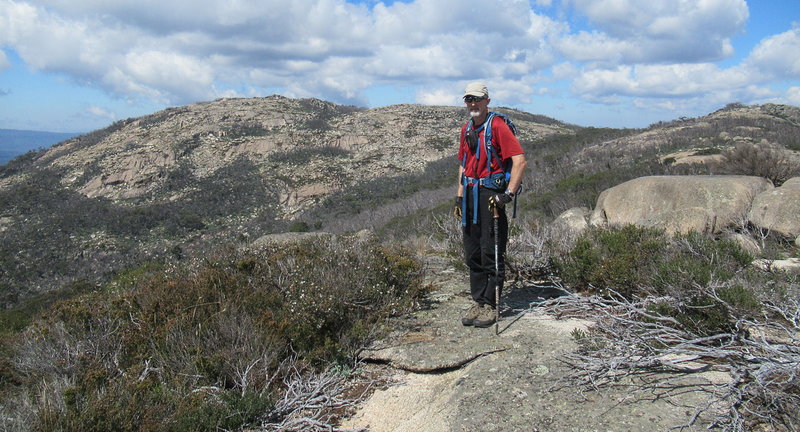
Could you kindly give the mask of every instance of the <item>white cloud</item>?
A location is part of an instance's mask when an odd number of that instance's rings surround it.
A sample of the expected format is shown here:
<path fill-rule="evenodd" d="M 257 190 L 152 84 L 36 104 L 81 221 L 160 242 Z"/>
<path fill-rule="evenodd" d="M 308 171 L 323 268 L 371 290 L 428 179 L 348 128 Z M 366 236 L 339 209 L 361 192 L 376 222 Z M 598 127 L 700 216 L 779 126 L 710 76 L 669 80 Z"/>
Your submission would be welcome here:
<path fill-rule="evenodd" d="M 8 59 L 6 53 L 2 50 L 0 50 L 0 72 L 11 67 L 10 61 Z"/>
<path fill-rule="evenodd" d="M 794 79 L 800 77 L 800 30 L 796 29 L 764 39 L 741 65 L 723 68 L 714 62 L 733 55 L 732 40 L 743 33 L 749 12 L 745 0 L 563 0 L 415 0 L 353 4 L 343 0 L 115 0 L 0 0 L 0 46 L 15 51 L 31 68 L 65 75 L 84 85 L 99 88 L 127 99 L 145 98 L 163 104 L 180 104 L 232 95 L 254 96 L 275 93 L 299 97 L 318 97 L 342 103 L 369 105 L 365 95 L 371 87 L 424 89 L 412 95 L 418 103 L 459 105 L 463 83 L 479 79 L 489 83 L 494 105 L 530 104 L 538 94 L 560 94 L 570 82 L 572 94 L 589 101 L 607 103 L 636 102 L 653 107 L 680 109 L 684 103 L 740 98 L 744 101 L 777 97 L 767 84 L 771 78 Z M 586 19 L 588 27 L 571 28 L 566 18 L 577 15 Z M 0 70 L 9 63 L 0 50 Z"/>
<path fill-rule="evenodd" d="M 519 80 L 515 79 L 493 79 L 488 81 L 487 85 L 489 89 L 492 106 L 509 105 L 513 105 L 523 103 L 531 103 L 533 95 L 539 92 L 536 86 L 543 80 L 537 77 L 527 77 Z"/>
<path fill-rule="evenodd" d="M 556 45 L 567 58 L 579 61 L 600 61 L 611 64 L 624 63 L 628 62 L 627 57 L 633 57 L 630 55 L 639 49 L 629 41 L 614 38 L 602 33 L 581 31 L 577 34 L 567 36 L 556 42 Z"/>
<path fill-rule="evenodd" d="M 337 56 L 351 56 L 366 53 L 363 40 L 368 40 L 365 30 L 366 10 L 337 0 L 281 2 L 271 5 L 253 1 L 226 2 L 210 1 L 122 1 L 114 2 L 45 0 L 46 8 L 19 1 L 0 0 L 0 44 L 12 45 L 27 63 L 40 70 L 65 73 L 79 82 L 98 86 L 120 94 L 133 93 L 162 102 L 183 103 L 219 96 L 214 82 L 236 81 L 245 83 L 255 70 L 276 71 L 272 76 L 282 75 L 283 65 L 304 66 Z M 298 77 L 283 73 L 283 78 L 272 84 L 277 88 Z"/>
<path fill-rule="evenodd" d="M 375 83 L 460 79 L 473 75 L 524 75 L 551 64 L 553 56 L 531 36 L 532 20 L 553 28 L 555 22 L 534 15 L 527 0 L 500 1 L 420 0 L 411 2 L 377 3 L 372 9 L 340 0 L 299 0 L 291 2 L 248 0 L 229 1 L 199 0 L 122 0 L 111 2 L 96 0 L 0 0 L 0 43 L 12 46 L 29 65 L 40 70 L 67 74 L 79 82 L 124 95 L 134 94 L 164 103 L 186 103 L 220 96 L 219 87 L 251 87 L 283 88 L 298 94 L 337 95 L 337 99 L 358 100 L 356 93 Z M 341 84 L 356 74 L 362 81 Z M 537 26 L 537 36 L 544 35 L 542 26 Z"/>
<path fill-rule="evenodd" d="M 727 103 L 734 101 L 743 101 L 747 103 L 760 103 L 766 101 L 774 101 L 777 96 L 775 90 L 761 85 L 775 78 L 790 79 L 800 77 L 800 58 L 796 53 L 800 52 L 800 27 L 792 30 L 764 39 L 741 65 L 723 68 L 713 63 L 692 63 L 612 65 L 601 63 L 587 64 L 572 83 L 572 92 L 586 99 L 608 103 L 621 101 L 619 97 L 651 98 L 648 106 L 677 106 L 675 102 L 656 101 L 662 98 L 691 100 L 695 104 L 699 103 L 697 98 L 703 98 L 706 102 Z M 576 45 L 588 53 L 601 51 L 603 43 L 592 47 L 588 41 Z M 554 73 L 560 69 L 554 68 Z"/>
<path fill-rule="evenodd" d="M 781 95 L 779 93 L 769 88 L 756 85 L 747 85 L 740 90 L 739 93 L 745 95 L 745 100 L 774 100 Z"/>
<path fill-rule="evenodd" d="M 800 87 L 791 87 L 787 90 L 786 95 L 786 99 L 792 104 L 796 105 L 800 105 Z"/>
<path fill-rule="evenodd" d="M 607 97 L 613 95 L 651 97 L 693 97 L 711 92 L 739 88 L 747 85 L 751 80 L 749 73 L 743 68 L 722 69 L 711 63 L 696 64 L 650 65 L 619 66 L 612 69 L 591 69 L 585 71 L 573 81 L 573 91 L 588 98 L 597 97 Z"/>
<path fill-rule="evenodd" d="M 380 48 L 372 60 L 367 63 L 364 67 L 366 71 L 375 75 L 387 77 L 397 77 L 410 78 L 423 76 L 428 77 L 451 78 L 458 78 L 469 72 L 469 65 L 464 62 L 459 52 L 449 47 L 438 45 L 430 45 L 424 47 L 412 48 L 400 46 L 385 46 Z"/>
<path fill-rule="evenodd" d="M 577 67 L 573 64 L 568 62 L 563 62 L 552 66 L 551 71 L 554 79 L 559 80 L 569 79 L 574 77 L 578 75 L 579 71 Z"/>
<path fill-rule="evenodd" d="M 127 53 L 121 65 L 126 72 L 123 79 L 118 81 L 109 76 L 109 83 L 124 90 L 134 89 L 138 85 L 153 89 L 161 89 L 162 93 L 180 95 L 185 99 L 194 100 L 207 98 L 212 95 L 213 82 L 215 77 L 211 58 L 204 60 L 174 52 L 152 51 Z"/>
<path fill-rule="evenodd" d="M 460 96 L 464 93 L 451 89 L 436 89 L 438 90 L 426 91 L 418 91 L 416 97 L 416 102 L 425 105 L 447 105 L 451 106 L 464 104 Z"/>
<path fill-rule="evenodd" d="M 706 0 L 696 1 L 674 0 L 663 0 L 656 2 L 642 2 L 638 0 L 572 0 L 576 10 L 582 13 L 600 29 L 615 37 L 623 37 L 638 36 L 667 38 L 686 37 L 701 39 L 703 35 L 721 36 L 726 37 L 740 32 L 750 13 L 745 0 Z M 693 31 L 699 32 L 693 35 Z"/>
<path fill-rule="evenodd" d="M 89 106 L 86 110 L 90 115 L 104 119 L 115 120 L 117 116 L 112 112 L 100 107 L 94 106 Z"/>
<path fill-rule="evenodd" d="M 706 0 L 702 1 L 664 0 L 656 2 L 645 2 L 634 0 L 572 0 L 573 7 L 580 13 L 584 14 L 595 27 L 594 31 L 581 31 L 576 34 L 568 34 L 556 44 L 568 58 L 583 61 L 606 61 L 627 63 L 656 62 L 679 63 L 713 61 L 730 57 L 733 53 L 731 37 L 743 32 L 749 13 L 745 0 Z"/>
<path fill-rule="evenodd" d="M 745 63 L 749 67 L 771 77 L 795 79 L 800 79 L 800 26 L 796 26 L 788 31 L 762 40 L 752 51 Z"/>

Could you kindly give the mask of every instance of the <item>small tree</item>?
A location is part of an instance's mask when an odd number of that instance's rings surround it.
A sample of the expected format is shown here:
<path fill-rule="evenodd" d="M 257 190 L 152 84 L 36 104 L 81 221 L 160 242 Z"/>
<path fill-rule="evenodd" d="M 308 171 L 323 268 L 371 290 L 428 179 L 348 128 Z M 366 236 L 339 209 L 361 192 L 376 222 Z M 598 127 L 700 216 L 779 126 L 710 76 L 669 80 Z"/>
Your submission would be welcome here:
<path fill-rule="evenodd" d="M 800 163 L 782 146 L 769 143 L 758 144 L 746 143 L 739 143 L 735 147 L 724 152 L 725 161 L 723 167 L 724 172 L 731 174 L 753 175 L 768 178 L 778 187 L 789 179 L 800 174 Z"/>

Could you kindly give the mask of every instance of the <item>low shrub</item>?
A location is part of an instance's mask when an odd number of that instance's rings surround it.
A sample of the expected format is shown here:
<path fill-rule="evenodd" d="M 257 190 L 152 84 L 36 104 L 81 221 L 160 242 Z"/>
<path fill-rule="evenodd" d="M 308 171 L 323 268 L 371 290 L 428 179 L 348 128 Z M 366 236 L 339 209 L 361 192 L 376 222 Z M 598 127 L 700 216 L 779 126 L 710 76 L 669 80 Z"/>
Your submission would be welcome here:
<path fill-rule="evenodd" d="M 676 318 L 685 328 L 699 334 L 713 334 L 723 331 L 730 331 L 734 321 L 731 310 L 747 314 L 756 312 L 761 305 L 752 284 L 733 283 L 746 275 L 753 257 L 732 241 L 715 239 L 709 235 L 694 233 L 669 237 L 659 230 L 628 225 L 619 229 L 593 229 L 577 240 L 574 248 L 566 254 L 555 259 L 556 266 L 565 282 L 576 291 L 612 298 L 618 296 L 628 300 L 656 296 L 669 300 L 654 303 L 650 309 L 654 314 Z M 709 288 L 720 285 L 718 291 Z"/>
<path fill-rule="evenodd" d="M 734 242 L 729 240 L 716 240 L 710 236 L 694 232 L 669 238 L 660 230 L 629 225 L 618 229 L 592 229 L 577 240 L 573 249 L 555 260 L 559 272 L 567 283 L 579 291 L 605 295 L 611 290 L 627 298 L 637 295 L 670 295 L 699 286 L 706 286 L 713 280 L 728 280 L 749 265 L 753 257 Z"/>
<path fill-rule="evenodd" d="M 352 157 L 352 152 L 338 147 L 330 146 L 325 146 L 321 147 L 310 147 L 294 148 L 289 151 L 271 153 L 268 159 L 272 162 L 283 165 L 293 165 L 304 166 L 315 160 L 322 159 L 327 159 L 348 158 Z"/>
<path fill-rule="evenodd" d="M 307 232 L 311 229 L 308 223 L 304 221 L 293 222 L 289 229 L 290 232 Z"/>
<path fill-rule="evenodd" d="M 724 239 L 718 240 L 706 235 L 693 232 L 686 235 L 680 235 L 674 238 L 658 263 L 652 278 L 651 284 L 660 295 L 672 295 L 680 291 L 688 290 L 698 286 L 706 286 L 714 280 L 729 280 L 749 265 L 754 258 L 733 241 Z"/>
<path fill-rule="evenodd" d="M 295 244 L 263 246 L 249 251 L 229 250 L 161 270 L 153 266 L 119 273 L 117 279 L 105 288 L 58 303 L 17 337 L 1 374 L 19 383 L 3 396 L 35 400 L 34 404 L 9 404 L 27 407 L 28 412 L 14 414 L 20 419 L 31 416 L 30 430 L 201 431 L 231 430 L 241 427 L 269 410 L 280 395 L 287 361 L 293 370 L 320 370 L 333 363 L 350 363 L 356 351 L 377 334 L 387 317 L 411 309 L 423 294 L 420 263 L 403 248 L 383 246 L 369 239 L 317 239 Z M 52 389 L 41 394 L 40 388 Z"/>
<path fill-rule="evenodd" d="M 775 144 L 762 144 L 740 143 L 732 149 L 724 151 L 725 162 L 722 167 L 724 173 L 750 175 L 764 177 L 772 181 L 776 186 L 780 186 L 787 180 L 800 174 L 800 163 L 789 154 L 785 147 Z"/>
<path fill-rule="evenodd" d="M 721 154 L 723 150 L 717 147 L 710 147 L 706 148 L 700 149 L 691 154 L 694 156 L 714 155 Z"/>
<path fill-rule="evenodd" d="M 565 282 L 578 291 L 607 295 L 611 289 L 627 298 L 636 295 L 645 294 L 654 268 L 667 244 L 667 240 L 663 232 L 659 230 L 628 225 L 618 230 L 595 229 L 588 232 L 576 241 L 574 248 L 567 255 L 555 258 L 555 265 Z"/>

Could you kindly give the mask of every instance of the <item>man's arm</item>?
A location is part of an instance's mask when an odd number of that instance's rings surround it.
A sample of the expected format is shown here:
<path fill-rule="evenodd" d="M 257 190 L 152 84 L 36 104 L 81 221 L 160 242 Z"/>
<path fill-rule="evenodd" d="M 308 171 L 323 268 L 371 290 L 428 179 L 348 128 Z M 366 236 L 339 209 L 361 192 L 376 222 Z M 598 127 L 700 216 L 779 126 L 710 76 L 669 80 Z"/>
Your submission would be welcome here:
<path fill-rule="evenodd" d="M 458 182 L 457 197 L 463 197 L 464 192 L 464 188 L 462 180 L 462 178 L 464 171 L 464 167 L 460 165 L 459 164 Z"/>
<path fill-rule="evenodd" d="M 512 163 L 512 168 L 508 188 L 506 188 L 514 193 L 518 192 L 521 183 L 524 170 L 527 164 L 527 162 L 524 154 L 520 154 L 511 157 Z"/>
<path fill-rule="evenodd" d="M 496 206 L 501 207 L 513 200 L 513 197 L 519 190 L 524 170 L 527 164 L 524 154 L 521 154 L 510 157 L 513 163 L 508 186 L 506 191 L 490 196 L 489 201 L 490 210 Z"/>
<path fill-rule="evenodd" d="M 462 203 L 464 191 L 464 187 L 461 180 L 463 173 L 463 166 L 460 165 L 459 168 L 459 182 L 458 180 L 459 185 L 457 190 L 457 194 L 454 203 L 454 207 L 453 212 L 454 216 L 458 219 L 462 219 Z"/>

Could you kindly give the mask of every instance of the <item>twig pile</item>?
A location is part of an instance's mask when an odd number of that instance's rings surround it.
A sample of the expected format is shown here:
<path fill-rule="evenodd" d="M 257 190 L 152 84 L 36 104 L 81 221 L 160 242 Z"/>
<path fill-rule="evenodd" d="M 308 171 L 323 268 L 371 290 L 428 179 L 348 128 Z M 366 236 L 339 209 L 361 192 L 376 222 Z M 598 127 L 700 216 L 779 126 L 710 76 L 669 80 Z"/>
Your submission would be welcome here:
<path fill-rule="evenodd" d="M 270 412 L 265 415 L 259 431 L 301 432 L 366 432 L 366 429 L 342 429 L 334 426 L 343 410 L 354 407 L 364 396 L 366 391 L 353 398 L 345 397 L 346 381 L 343 375 L 328 371 L 320 373 L 304 373 L 292 363 L 290 373 L 285 376 L 284 383 L 286 390 L 282 398 L 278 401 Z"/>
<path fill-rule="evenodd" d="M 757 424 L 768 425 L 774 430 L 783 431 L 800 430 L 800 320 L 800 301 L 791 300 L 782 305 L 764 304 L 762 315 L 756 319 L 736 318 L 729 332 L 714 334 L 698 334 L 671 317 L 654 313 L 652 306 L 657 303 L 677 304 L 678 299 L 667 297 L 628 300 L 618 295 L 608 298 L 571 295 L 548 301 L 545 306 L 550 313 L 562 318 L 577 317 L 590 319 L 597 323 L 587 332 L 578 331 L 574 334 L 582 349 L 563 358 L 573 371 L 570 377 L 589 389 L 615 384 L 626 378 L 659 376 L 659 386 L 668 386 L 673 382 L 675 391 L 705 390 L 709 396 L 706 405 L 694 407 L 696 412 L 689 422 L 675 428 L 685 428 L 696 424 L 702 415 L 709 416 L 709 428 L 717 427 L 730 431 L 744 431 Z M 714 380 L 688 390 L 678 382 L 679 378 L 712 371 L 726 378 L 722 382 Z M 718 296 L 713 286 L 705 289 L 706 294 L 732 311 L 732 307 Z M 676 380 L 664 380 L 665 375 Z"/>

